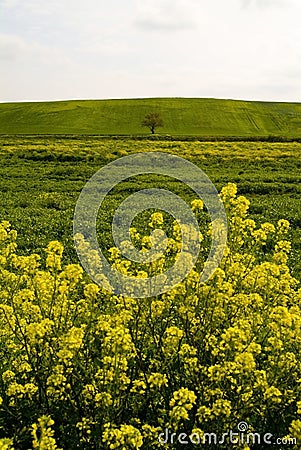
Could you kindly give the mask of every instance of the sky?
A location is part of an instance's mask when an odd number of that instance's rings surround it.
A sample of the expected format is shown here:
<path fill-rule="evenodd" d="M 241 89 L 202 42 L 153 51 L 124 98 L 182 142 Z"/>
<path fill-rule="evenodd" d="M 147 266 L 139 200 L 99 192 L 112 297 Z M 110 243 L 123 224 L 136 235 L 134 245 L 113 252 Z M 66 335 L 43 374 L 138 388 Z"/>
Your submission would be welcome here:
<path fill-rule="evenodd" d="M 301 0 L 84 0 L 0 0 L 0 102 L 75 99 L 170 97 L 201 97 L 272 101 L 284 101 L 301 102 Z"/>

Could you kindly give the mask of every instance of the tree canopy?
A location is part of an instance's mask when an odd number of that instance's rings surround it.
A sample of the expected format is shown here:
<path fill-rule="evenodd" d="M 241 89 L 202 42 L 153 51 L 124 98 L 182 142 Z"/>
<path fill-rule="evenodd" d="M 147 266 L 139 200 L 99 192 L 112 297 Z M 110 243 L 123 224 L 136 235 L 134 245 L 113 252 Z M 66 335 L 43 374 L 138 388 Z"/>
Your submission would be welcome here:
<path fill-rule="evenodd" d="M 143 120 L 142 122 L 142 126 L 149 128 L 152 134 L 154 134 L 157 127 L 161 127 L 164 125 L 163 120 L 160 114 L 156 112 L 152 112 L 148 114 L 147 114 Z"/>

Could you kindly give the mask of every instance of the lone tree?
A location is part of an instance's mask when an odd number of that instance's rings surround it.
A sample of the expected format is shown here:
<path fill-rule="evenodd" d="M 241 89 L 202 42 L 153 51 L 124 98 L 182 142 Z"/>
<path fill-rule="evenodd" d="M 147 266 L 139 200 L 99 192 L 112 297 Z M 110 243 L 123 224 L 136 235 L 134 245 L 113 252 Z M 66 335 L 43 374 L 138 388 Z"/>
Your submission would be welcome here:
<path fill-rule="evenodd" d="M 154 134 L 157 127 L 161 127 L 164 125 L 163 120 L 160 114 L 155 112 L 153 112 L 146 115 L 142 122 L 142 126 L 149 128 L 152 134 Z"/>

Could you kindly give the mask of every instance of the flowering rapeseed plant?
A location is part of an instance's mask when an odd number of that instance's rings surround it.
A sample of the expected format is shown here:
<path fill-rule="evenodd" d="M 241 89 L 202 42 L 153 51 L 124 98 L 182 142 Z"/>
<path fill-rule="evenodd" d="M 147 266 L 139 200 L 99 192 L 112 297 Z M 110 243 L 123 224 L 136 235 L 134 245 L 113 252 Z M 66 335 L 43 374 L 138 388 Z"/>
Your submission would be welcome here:
<path fill-rule="evenodd" d="M 222 263 L 206 284 L 199 282 L 199 270 L 194 269 L 183 282 L 156 298 L 135 299 L 111 295 L 88 280 L 78 264 L 62 265 L 63 246 L 58 242 L 51 242 L 46 250 L 46 267 L 42 270 L 39 255 L 19 256 L 16 252 L 16 233 L 7 221 L 0 224 L 0 373 L 0 449 L 36 448 L 41 449 L 146 449 L 167 448 L 157 438 L 164 428 L 202 434 L 207 431 L 219 433 L 236 428 L 239 422 L 246 421 L 252 430 L 301 439 L 300 405 L 301 357 L 301 291 L 287 264 L 290 246 L 287 236 L 289 224 L 285 219 L 274 225 L 266 223 L 258 227 L 248 216 L 249 200 L 237 195 L 236 185 L 230 184 L 220 191 L 229 219 L 229 241 Z M 149 263 L 142 269 L 122 260 L 118 249 L 111 249 L 111 263 L 122 272 L 141 277 L 165 270 L 167 260 L 181 249 L 179 226 L 175 221 L 167 248 L 167 255 Z M 149 240 L 132 229 L 132 239 L 143 249 L 149 245 Z M 165 226 L 162 213 L 154 213 L 149 224 L 150 228 Z M 203 202 L 193 201 L 192 208 L 196 211 L 202 210 Z M 249 448 L 242 443 L 237 448 Z"/>

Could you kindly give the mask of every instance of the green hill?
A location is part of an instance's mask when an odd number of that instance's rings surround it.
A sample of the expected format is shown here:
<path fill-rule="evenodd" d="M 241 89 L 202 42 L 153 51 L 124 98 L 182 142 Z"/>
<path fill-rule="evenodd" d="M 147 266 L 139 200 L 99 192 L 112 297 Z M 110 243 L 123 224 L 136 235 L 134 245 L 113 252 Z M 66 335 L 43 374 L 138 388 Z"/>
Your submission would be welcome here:
<path fill-rule="evenodd" d="M 148 134 L 148 130 L 141 126 L 141 121 L 147 113 L 155 111 L 162 115 L 164 122 L 164 127 L 157 130 L 160 134 L 206 136 L 266 136 L 271 135 L 287 137 L 301 137 L 301 103 L 286 103 L 209 99 L 175 98 L 154 98 L 150 99 L 94 100 L 84 100 L 45 102 L 0 103 L 0 134 L 89 134 L 112 135 L 139 135 Z"/>

